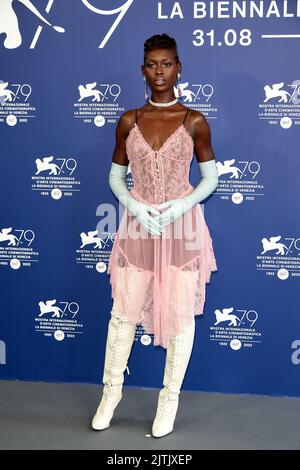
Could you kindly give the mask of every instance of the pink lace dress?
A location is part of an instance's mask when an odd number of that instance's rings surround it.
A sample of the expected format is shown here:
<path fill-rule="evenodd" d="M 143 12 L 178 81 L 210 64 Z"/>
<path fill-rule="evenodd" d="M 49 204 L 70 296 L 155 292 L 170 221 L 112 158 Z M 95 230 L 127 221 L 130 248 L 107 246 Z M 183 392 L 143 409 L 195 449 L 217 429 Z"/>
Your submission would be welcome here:
<path fill-rule="evenodd" d="M 110 276 L 114 306 L 125 315 L 129 322 L 143 327 L 145 333 L 154 334 L 154 344 L 167 348 L 170 336 L 179 334 L 193 319 L 194 315 L 203 314 L 205 299 L 205 284 L 210 282 L 211 272 L 217 270 L 211 237 L 199 204 L 198 203 L 177 220 L 165 226 L 166 233 L 157 236 L 149 234 L 125 208 L 115 237 L 107 271 Z M 154 207 L 168 200 L 182 197 L 192 192 L 194 188 L 189 181 L 190 166 L 193 156 L 193 140 L 183 123 L 168 138 L 159 150 L 153 150 L 143 136 L 136 122 L 126 139 L 126 150 L 134 184 L 131 191 L 133 197 Z"/>

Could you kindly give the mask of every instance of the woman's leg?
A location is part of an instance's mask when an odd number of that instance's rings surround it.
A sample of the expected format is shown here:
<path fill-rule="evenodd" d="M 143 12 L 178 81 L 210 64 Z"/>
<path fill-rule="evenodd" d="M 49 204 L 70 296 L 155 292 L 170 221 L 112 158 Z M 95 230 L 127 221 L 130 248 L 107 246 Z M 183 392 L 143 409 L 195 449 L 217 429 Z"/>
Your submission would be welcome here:
<path fill-rule="evenodd" d="M 195 316 L 189 325 L 187 325 L 179 335 L 170 338 L 170 343 L 167 349 L 163 383 L 164 387 L 159 393 L 157 412 L 152 427 L 152 435 L 155 437 L 161 437 L 173 431 L 174 423 L 178 408 L 180 391 L 189 362 L 193 346 L 195 331 Z"/>
<path fill-rule="evenodd" d="M 104 368 L 103 376 L 102 380 L 104 385 L 102 398 L 92 422 L 93 429 L 98 430 L 102 430 L 110 426 L 110 421 L 113 415 L 115 409 L 122 397 L 122 388 L 124 380 L 124 372 L 126 368 L 134 340 L 135 336 L 136 326 L 131 324 L 127 321 L 126 316 L 113 305 L 111 312 L 111 318 L 109 322 L 106 346 Z"/>

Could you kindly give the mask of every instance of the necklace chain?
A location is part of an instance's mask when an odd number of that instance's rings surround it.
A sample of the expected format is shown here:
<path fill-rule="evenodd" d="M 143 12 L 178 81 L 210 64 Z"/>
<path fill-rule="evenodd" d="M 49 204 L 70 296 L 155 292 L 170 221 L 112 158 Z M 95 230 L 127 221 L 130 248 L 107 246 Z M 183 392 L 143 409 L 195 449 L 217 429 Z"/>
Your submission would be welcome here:
<path fill-rule="evenodd" d="M 175 98 L 173 101 L 169 102 L 155 102 L 150 99 L 152 98 L 149 98 L 149 102 L 154 106 L 163 107 L 170 106 L 176 103 L 177 101 L 178 103 L 178 98 Z"/>

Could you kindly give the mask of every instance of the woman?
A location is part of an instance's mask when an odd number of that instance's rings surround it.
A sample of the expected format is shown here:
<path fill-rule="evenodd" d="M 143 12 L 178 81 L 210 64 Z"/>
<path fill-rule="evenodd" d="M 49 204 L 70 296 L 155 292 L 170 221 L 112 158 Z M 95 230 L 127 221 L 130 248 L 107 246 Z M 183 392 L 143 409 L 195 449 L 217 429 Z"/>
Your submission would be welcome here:
<path fill-rule="evenodd" d="M 136 325 L 141 323 L 146 333 L 154 334 L 154 345 L 160 345 L 167 349 L 163 388 L 159 393 L 157 412 L 152 426 L 152 436 L 161 437 L 172 432 L 177 411 L 180 391 L 193 347 L 195 328 L 195 315 L 202 314 L 205 298 L 205 284 L 210 281 L 211 272 L 217 270 L 211 238 L 199 204 L 217 187 L 218 179 L 215 158 L 211 143 L 209 126 L 202 113 L 190 109 L 181 104 L 174 94 L 174 84 L 180 76 L 181 64 L 178 57 L 176 42 L 166 34 L 152 36 L 144 43 L 144 63 L 141 68 L 146 88 L 145 99 L 149 85 L 151 89 L 151 97 L 148 103 L 138 109 L 127 111 L 121 116 L 116 129 L 116 143 L 109 178 L 110 187 L 125 209 L 114 243 L 108 267 L 114 300 L 108 330 L 103 378 L 104 389 L 102 399 L 92 423 L 93 429 L 100 430 L 108 428 L 115 409 L 121 398 L 125 372 L 135 335 Z M 189 182 L 189 173 L 194 151 L 203 178 L 195 189 Z M 129 193 L 125 179 L 130 162 L 134 185 Z"/>

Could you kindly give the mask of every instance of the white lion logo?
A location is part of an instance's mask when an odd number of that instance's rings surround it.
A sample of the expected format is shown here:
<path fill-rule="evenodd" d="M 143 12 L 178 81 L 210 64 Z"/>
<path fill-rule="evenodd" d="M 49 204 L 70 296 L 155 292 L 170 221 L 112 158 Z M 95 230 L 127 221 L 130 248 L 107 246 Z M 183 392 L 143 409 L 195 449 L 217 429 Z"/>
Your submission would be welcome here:
<path fill-rule="evenodd" d="M 0 34 L 5 32 L 6 36 L 4 43 L 4 47 L 8 49 L 12 49 L 16 48 L 20 46 L 22 42 L 21 34 L 19 28 L 18 19 L 16 14 L 13 8 L 13 0 L 0 0 Z M 60 33 L 65 32 L 65 29 L 59 26 L 53 26 L 37 9 L 30 0 L 17 0 L 29 9 L 33 13 L 42 21 L 46 24 L 50 26 L 55 30 Z"/>
<path fill-rule="evenodd" d="M 216 321 L 213 325 L 217 325 L 222 322 L 226 322 L 228 321 L 230 322 L 228 326 L 237 326 L 239 319 L 236 315 L 232 314 L 232 311 L 235 309 L 233 307 L 229 308 L 223 308 L 221 312 L 220 308 L 215 310 Z"/>
<path fill-rule="evenodd" d="M 264 103 L 268 101 L 273 98 L 280 98 L 278 102 L 288 102 L 288 96 L 291 97 L 291 96 L 286 90 L 282 90 L 280 89 L 284 86 L 284 82 L 279 82 L 281 83 L 276 83 L 271 86 L 267 84 L 264 88 L 266 99 L 265 97 Z"/>

